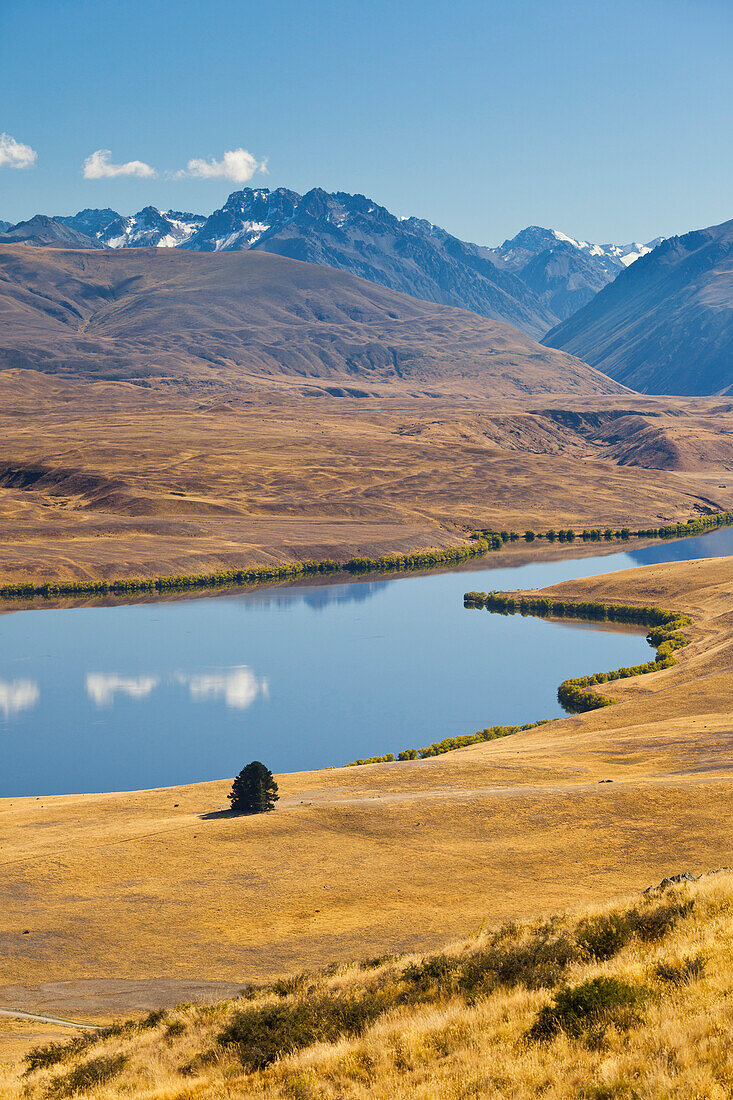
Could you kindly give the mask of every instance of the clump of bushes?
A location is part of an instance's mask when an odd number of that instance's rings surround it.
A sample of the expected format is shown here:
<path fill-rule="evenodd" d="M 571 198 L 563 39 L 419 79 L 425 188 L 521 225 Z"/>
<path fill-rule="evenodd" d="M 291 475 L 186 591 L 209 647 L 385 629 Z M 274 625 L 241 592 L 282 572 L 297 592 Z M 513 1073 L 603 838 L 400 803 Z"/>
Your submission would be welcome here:
<path fill-rule="evenodd" d="M 580 957 L 577 945 L 565 934 L 557 934 L 550 924 L 524 940 L 512 943 L 511 932 L 507 938 L 501 933 L 483 949 L 469 954 L 456 956 L 439 954 L 408 966 L 402 974 L 403 980 L 421 992 L 425 1000 L 460 995 L 470 1003 L 488 994 L 499 985 L 510 987 L 521 985 L 531 989 L 550 987 L 556 984 L 567 967 Z"/>
<path fill-rule="evenodd" d="M 236 1011 L 217 1038 L 218 1045 L 234 1051 L 244 1067 L 250 1071 L 264 1068 L 282 1056 L 317 1042 L 333 1041 L 341 1037 L 361 1034 L 365 1028 L 394 1005 L 392 990 L 371 989 L 358 993 L 335 993 L 296 999 L 290 1002 L 256 1006 Z"/>
<path fill-rule="evenodd" d="M 551 720 L 545 719 L 519 726 L 515 725 L 507 726 L 499 725 L 488 727 L 478 731 L 474 734 L 460 735 L 443 739 L 420 749 L 411 749 L 403 750 L 398 753 L 398 760 L 423 759 L 439 755 L 460 748 L 504 737 L 545 724 Z"/>
<path fill-rule="evenodd" d="M 388 753 L 381 756 L 374 756 L 367 758 L 360 758 L 348 764 L 347 766 L 359 766 L 369 764 L 391 762 L 395 762 L 395 753 Z"/>
<path fill-rule="evenodd" d="M 470 544 L 451 548 L 428 550 L 410 554 L 393 554 L 376 557 L 355 557 L 344 563 L 342 569 L 352 574 L 375 572 L 388 572 L 416 570 L 456 564 L 484 555 L 491 551 L 500 549 L 503 544 L 501 536 L 495 533 L 489 533 L 484 537 L 475 531 L 476 536 Z"/>
<path fill-rule="evenodd" d="M 74 580 L 36 584 L 32 582 L 0 586 L 0 599 L 31 599 L 38 596 L 46 598 L 119 595 L 179 591 L 198 589 L 213 589 L 293 579 L 301 576 L 316 575 L 326 575 L 338 572 L 343 568 L 340 563 L 329 559 L 319 561 L 310 560 L 279 565 L 267 565 L 197 574 L 180 574 L 150 578 L 121 578 L 110 580 Z"/>
<path fill-rule="evenodd" d="M 65 1041 L 55 1041 L 31 1048 L 24 1057 L 26 1075 L 38 1069 L 45 1069 L 77 1056 L 93 1046 L 108 1039 L 128 1036 L 137 1032 L 153 1028 L 167 1017 L 166 1009 L 152 1011 L 140 1019 L 130 1019 L 80 1033 Z"/>
<path fill-rule="evenodd" d="M 437 756 L 457 749 L 511 735 L 518 732 L 531 729 L 547 723 L 551 719 L 545 719 L 519 726 L 515 725 L 508 726 L 498 725 L 482 729 L 473 734 L 459 735 L 443 739 L 422 748 L 413 748 L 402 750 L 398 753 L 397 758 L 400 762 Z M 356 766 L 367 764 L 395 761 L 395 755 L 391 753 L 382 756 L 377 756 L 353 761 L 348 766 Z"/>
<path fill-rule="evenodd" d="M 578 945 L 586 955 L 598 961 L 604 961 L 614 956 L 634 937 L 644 942 L 651 942 L 661 939 L 674 929 L 677 923 L 692 910 L 693 904 L 691 900 L 672 899 L 656 906 L 645 908 L 633 908 L 625 912 L 610 913 L 587 919 L 579 924 L 576 936 Z"/>
<path fill-rule="evenodd" d="M 633 530 L 628 527 L 616 529 L 610 527 L 602 528 L 585 528 L 578 536 L 573 529 L 550 529 L 544 533 L 528 530 L 521 536 L 515 532 L 497 532 L 490 528 L 479 529 L 471 533 L 471 539 L 501 536 L 502 542 L 515 541 L 522 537 L 528 543 L 544 538 L 551 543 L 556 542 L 572 542 L 579 536 L 583 542 L 618 541 L 628 541 L 632 538 L 669 540 L 698 535 L 720 528 L 733 525 L 733 512 L 728 511 L 688 520 L 686 523 L 672 523 L 653 528 Z"/>
<path fill-rule="evenodd" d="M 636 535 L 641 538 L 650 539 L 656 538 L 663 539 L 676 539 L 705 533 L 716 529 L 733 525 L 733 511 L 723 511 L 706 516 L 688 520 L 685 524 L 667 524 L 657 528 L 650 528 L 637 531 Z"/>
<path fill-rule="evenodd" d="M 640 1020 L 644 989 L 613 977 L 600 976 L 574 986 L 564 987 L 556 992 L 550 1005 L 544 1006 L 528 1033 L 530 1040 L 547 1041 L 561 1031 L 574 1038 L 591 1036 L 596 1040 L 600 1040 L 611 1023 L 618 1028 L 628 1028 Z"/>
<path fill-rule="evenodd" d="M 119 1074 L 125 1067 L 128 1060 L 126 1056 L 121 1054 L 107 1056 L 103 1055 L 89 1060 L 77 1066 L 67 1074 L 57 1076 L 52 1080 L 49 1092 L 53 1096 L 72 1096 L 77 1093 L 87 1094 L 88 1090 L 106 1083 Z"/>
<path fill-rule="evenodd" d="M 654 971 L 656 977 L 663 982 L 676 986 L 684 985 L 702 978 L 705 972 L 705 959 L 701 956 L 694 956 L 677 963 L 672 963 L 661 961 L 656 964 Z"/>

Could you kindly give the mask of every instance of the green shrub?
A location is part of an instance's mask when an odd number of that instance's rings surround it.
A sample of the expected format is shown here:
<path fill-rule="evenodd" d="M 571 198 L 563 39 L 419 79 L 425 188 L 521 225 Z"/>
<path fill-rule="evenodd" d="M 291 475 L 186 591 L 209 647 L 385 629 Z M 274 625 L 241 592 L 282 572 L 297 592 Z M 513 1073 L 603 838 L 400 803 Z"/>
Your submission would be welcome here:
<path fill-rule="evenodd" d="M 639 1007 L 644 993 L 639 987 L 615 978 L 599 976 L 572 987 L 566 986 L 556 992 L 552 1002 L 541 1010 L 529 1032 L 529 1038 L 538 1041 L 549 1040 L 561 1031 L 574 1038 L 580 1038 L 592 1032 L 598 1037 L 603 1034 L 610 1023 L 623 1029 L 638 1021 L 641 1015 Z"/>
<path fill-rule="evenodd" d="M 359 966 L 362 970 L 376 969 L 388 963 L 396 961 L 397 956 L 391 953 L 385 953 L 385 954 L 365 959 L 360 961 Z"/>
<path fill-rule="evenodd" d="M 164 1039 L 169 1042 L 185 1033 L 187 1029 L 185 1022 L 181 1020 L 174 1020 L 167 1024 L 164 1034 Z"/>
<path fill-rule="evenodd" d="M 65 1041 L 56 1041 L 33 1047 L 25 1054 L 24 1059 L 27 1074 L 39 1069 L 45 1069 L 65 1061 L 87 1047 L 88 1041 L 86 1035 L 79 1035 Z"/>
<path fill-rule="evenodd" d="M 690 899 L 682 899 L 660 905 L 653 908 L 641 910 L 632 910 L 629 915 L 629 920 L 633 923 L 634 933 L 644 942 L 655 942 L 661 939 L 674 929 L 678 922 L 692 912 L 694 908 L 694 901 Z"/>
<path fill-rule="evenodd" d="M 559 981 L 565 969 L 580 956 L 577 945 L 565 935 L 556 935 L 548 925 L 524 941 L 504 943 L 500 935 L 484 948 L 462 956 L 439 954 L 409 965 L 401 975 L 407 983 L 419 990 L 427 998 L 460 995 L 469 1002 L 489 993 L 499 985 L 512 987 L 520 985 L 533 989 L 553 986 Z"/>
<path fill-rule="evenodd" d="M 705 970 L 705 959 L 701 956 L 694 956 L 686 959 L 679 963 L 658 962 L 655 968 L 655 976 L 660 980 L 676 986 L 687 984 L 703 977 Z"/>
<path fill-rule="evenodd" d="M 633 929 L 625 914 L 612 913 L 589 919 L 580 924 L 577 935 L 577 941 L 582 950 L 593 958 L 599 961 L 607 960 L 615 955 L 628 943 L 632 936 Z"/>
<path fill-rule="evenodd" d="M 51 1094 L 57 1096 L 71 1096 L 75 1093 L 80 1092 L 84 1093 L 98 1085 L 104 1084 L 119 1074 L 128 1062 L 126 1056 L 120 1054 L 107 1056 L 99 1056 L 79 1065 L 67 1074 L 57 1076 L 52 1080 L 50 1090 Z"/>
<path fill-rule="evenodd" d="M 331 1042 L 345 1035 L 357 1035 L 395 1003 L 392 990 L 364 990 L 361 994 L 328 994 L 295 1000 L 290 1003 L 261 1006 L 237 1011 L 217 1037 L 220 1046 L 233 1049 L 244 1067 L 250 1070 L 262 1069 L 282 1056 L 317 1042 Z"/>
<path fill-rule="evenodd" d="M 378 763 L 393 762 L 395 761 L 395 757 L 394 753 L 389 753 L 379 756 L 374 756 L 367 758 L 359 758 L 345 766 L 358 766 Z"/>

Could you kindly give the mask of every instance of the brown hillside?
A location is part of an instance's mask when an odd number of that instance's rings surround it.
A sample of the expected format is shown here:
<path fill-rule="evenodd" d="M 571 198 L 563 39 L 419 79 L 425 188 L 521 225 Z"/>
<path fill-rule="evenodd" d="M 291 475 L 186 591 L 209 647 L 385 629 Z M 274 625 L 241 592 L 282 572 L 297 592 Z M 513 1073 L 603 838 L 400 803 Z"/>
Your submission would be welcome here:
<path fill-rule="evenodd" d="M 721 402 L 621 397 L 548 397 L 525 400 L 353 399 L 329 396 L 285 400 L 264 394 L 208 398 L 114 382 L 83 382 L 26 371 L 0 371 L 0 578 L 136 575 L 204 571 L 250 563 L 406 551 L 461 542 L 473 528 L 488 525 L 518 529 L 593 525 L 646 526 L 733 506 L 733 415 Z"/>
<path fill-rule="evenodd" d="M 237 992 L 246 982 L 387 951 L 425 951 L 496 921 L 519 918 L 636 890 L 679 870 L 699 871 L 730 863 L 732 650 L 730 604 L 733 558 L 667 564 L 568 583 L 554 590 L 566 596 L 638 603 L 690 611 L 689 643 L 672 668 L 608 686 L 618 705 L 426 760 L 278 776 L 281 797 L 276 813 L 253 818 L 220 816 L 231 781 L 132 793 L 0 800 L 0 938 L 5 954 L 0 1006 L 84 1019 Z"/>
<path fill-rule="evenodd" d="M 463 394 L 502 397 L 555 392 L 591 394 L 623 393 L 626 389 L 566 353 L 547 349 L 512 327 L 459 309 L 420 301 L 337 270 L 258 252 L 196 253 L 167 249 L 80 251 L 0 245 L 0 367 L 24 367 L 66 377 L 155 381 L 220 390 L 287 389 L 308 393 L 384 394 L 405 395 Z"/>

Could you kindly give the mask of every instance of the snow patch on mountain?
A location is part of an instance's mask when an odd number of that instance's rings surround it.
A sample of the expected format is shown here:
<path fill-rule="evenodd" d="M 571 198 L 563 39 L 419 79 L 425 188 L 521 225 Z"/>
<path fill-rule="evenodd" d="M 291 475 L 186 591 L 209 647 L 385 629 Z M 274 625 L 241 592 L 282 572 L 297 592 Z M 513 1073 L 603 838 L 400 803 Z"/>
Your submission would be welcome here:
<path fill-rule="evenodd" d="M 520 232 L 513 238 L 507 240 L 500 246 L 490 250 L 498 258 L 511 266 L 516 266 L 520 261 L 524 261 L 546 250 L 552 250 L 558 241 L 591 256 L 605 259 L 619 269 L 629 266 L 638 259 L 654 250 L 665 238 L 658 237 L 646 243 L 633 242 L 621 245 L 613 243 L 600 244 L 574 238 L 556 229 L 547 229 L 537 226 L 530 226 Z"/>

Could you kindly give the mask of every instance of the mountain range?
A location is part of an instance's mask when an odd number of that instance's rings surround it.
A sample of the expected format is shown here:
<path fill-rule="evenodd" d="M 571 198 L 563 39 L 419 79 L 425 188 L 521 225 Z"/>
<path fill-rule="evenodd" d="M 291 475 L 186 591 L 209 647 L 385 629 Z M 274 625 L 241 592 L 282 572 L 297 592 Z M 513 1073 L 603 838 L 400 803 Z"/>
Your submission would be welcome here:
<path fill-rule="evenodd" d="M 665 240 L 657 238 L 644 244 L 594 244 L 551 229 L 531 225 L 495 249 L 462 241 L 432 223 L 415 217 L 398 217 L 365 196 L 313 189 L 304 195 L 285 189 L 245 189 L 231 193 L 225 204 L 210 215 L 146 208 L 127 218 L 110 209 L 86 209 L 75 215 L 52 218 L 43 214 L 0 231 L 0 243 L 119 253 L 153 247 L 160 252 L 212 254 L 267 253 L 344 272 L 424 302 L 467 310 L 487 319 L 504 322 L 549 346 L 575 355 L 623 385 L 644 392 L 688 395 L 723 394 L 732 391 L 733 291 L 731 269 L 731 222 Z"/>
<path fill-rule="evenodd" d="M 75 215 L 52 218 L 42 215 L 0 230 L 0 241 L 59 247 L 99 248 L 168 247 L 197 251 L 267 251 L 299 260 L 335 267 L 423 300 L 461 307 L 490 318 L 507 321 L 536 338 L 580 308 L 628 264 L 655 245 L 595 245 L 532 225 L 495 250 L 460 240 L 434 224 L 415 217 L 398 217 L 365 196 L 340 192 L 332 194 L 318 188 L 301 195 L 281 187 L 275 190 L 246 188 L 231 194 L 222 208 L 208 216 L 146 207 L 135 215 L 123 216 L 111 209 L 84 209 Z"/>
<path fill-rule="evenodd" d="M 341 396 L 502 397 L 552 393 L 611 394 L 628 392 L 624 388 L 570 355 L 544 347 L 511 326 L 454 307 L 425 302 L 333 268 L 251 250 L 212 254 L 157 248 L 79 250 L 4 245 L 0 247 L 0 369 L 21 368 L 70 378 L 115 380 L 228 394 L 256 390 Z"/>
<path fill-rule="evenodd" d="M 691 395 L 733 393 L 733 219 L 722 224 L 667 239 L 652 252 L 630 266 L 577 313 L 551 331 L 543 340 L 546 345 L 571 352 L 605 373 L 640 392 Z"/>

